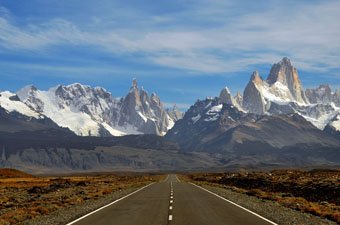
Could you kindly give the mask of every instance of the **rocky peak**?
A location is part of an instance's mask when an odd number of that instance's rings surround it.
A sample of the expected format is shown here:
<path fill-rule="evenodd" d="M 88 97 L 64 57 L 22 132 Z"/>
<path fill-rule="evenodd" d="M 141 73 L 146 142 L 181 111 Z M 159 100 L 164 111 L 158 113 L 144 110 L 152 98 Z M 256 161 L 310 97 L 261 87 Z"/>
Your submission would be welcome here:
<path fill-rule="evenodd" d="M 137 89 L 138 89 L 137 79 L 135 78 L 133 78 L 132 83 L 132 87 L 130 88 Z M 142 89 L 143 89 L 143 88 L 142 87 Z"/>
<path fill-rule="evenodd" d="M 16 93 L 20 99 L 20 100 L 24 101 L 29 95 L 31 95 L 38 90 L 34 85 L 28 85 L 26 86 L 21 89 Z"/>
<path fill-rule="evenodd" d="M 340 107 L 340 90 L 336 90 L 333 94 L 332 96 L 332 100 L 337 107 Z"/>
<path fill-rule="evenodd" d="M 44 108 L 44 104 L 37 96 L 37 95 L 39 91 L 36 87 L 32 85 L 28 85 L 16 92 L 21 101 L 25 103 L 28 106 L 37 112 L 42 113 Z"/>
<path fill-rule="evenodd" d="M 143 110 L 146 114 L 150 114 L 151 113 L 150 108 L 150 98 L 147 92 L 148 91 L 145 91 L 143 87 L 141 87 L 140 94 L 140 98 L 143 109 Z"/>
<path fill-rule="evenodd" d="M 267 83 L 270 85 L 276 84 L 274 83 L 279 82 L 284 85 L 287 86 L 291 94 L 295 101 L 299 103 L 306 103 L 308 102 L 305 96 L 301 82 L 298 76 L 298 74 L 297 69 L 293 67 L 289 59 L 285 57 L 280 62 L 273 65 L 270 71 L 270 73 L 267 79 Z"/>
<path fill-rule="evenodd" d="M 321 84 L 318 88 L 312 89 L 306 89 L 305 94 L 306 92 L 306 97 L 307 97 L 310 103 L 330 103 L 332 100 L 332 92 L 330 86 L 326 84 Z"/>
<path fill-rule="evenodd" d="M 166 110 L 168 114 L 173 121 L 177 121 L 183 118 L 184 114 L 184 113 L 180 111 L 176 104 L 173 104 L 175 105 L 171 108 Z"/>
<path fill-rule="evenodd" d="M 251 76 L 250 81 L 254 83 L 254 84 L 258 86 L 263 84 L 263 80 L 260 76 L 258 71 L 254 71 Z"/>
<path fill-rule="evenodd" d="M 123 108 L 122 108 L 124 113 L 129 113 L 124 111 L 127 109 L 128 108 L 133 109 L 132 108 L 136 110 L 143 111 L 141 106 L 142 106 L 141 102 L 140 93 L 138 87 L 137 80 L 133 78 L 132 85 L 129 92 L 125 98 L 123 104 Z M 126 106 L 127 108 L 125 108 Z"/>
<path fill-rule="evenodd" d="M 160 99 L 157 95 L 156 93 L 152 93 L 150 97 L 151 102 L 152 102 L 160 106 L 161 106 L 162 103 L 161 103 Z"/>
<path fill-rule="evenodd" d="M 228 88 L 229 87 L 226 87 L 222 89 L 220 93 L 219 98 L 220 103 L 228 104 L 232 105 L 234 104 L 233 97 L 232 97 L 230 92 Z"/>
<path fill-rule="evenodd" d="M 259 114 L 264 114 L 265 110 L 265 104 L 264 99 L 262 93 L 261 86 L 262 86 L 264 81 L 263 81 L 258 72 L 259 71 L 254 71 L 244 91 L 243 98 L 243 102 L 242 104 L 243 108 L 252 113 Z"/>
<path fill-rule="evenodd" d="M 297 74 L 293 74 L 296 70 L 292 65 L 290 61 L 287 57 L 284 57 L 281 61 L 273 65 L 271 69 L 270 73 L 267 79 L 267 82 L 270 84 L 274 84 L 274 83 L 279 81 L 280 82 L 283 84 L 288 85 L 288 84 L 293 77 L 294 76 L 296 75 L 297 76 Z M 295 77 L 296 78 L 298 79 L 298 77 Z"/>
<path fill-rule="evenodd" d="M 143 88 L 139 91 L 136 79 L 133 79 L 131 88 L 129 92 L 122 102 L 121 113 L 119 123 L 122 127 L 125 124 L 130 124 L 138 128 L 139 131 L 143 133 L 154 134 L 154 133 L 162 135 L 171 127 L 173 122 L 169 116 L 164 108 L 162 103 L 159 97 L 154 93 L 149 96 L 147 92 Z"/>
<path fill-rule="evenodd" d="M 160 98 L 155 94 L 149 95 L 143 88 L 139 89 L 137 80 L 133 79 L 130 89 L 126 96 L 119 99 L 113 97 L 111 93 L 100 87 L 92 87 L 78 83 L 71 84 L 66 86 L 61 85 L 51 88 L 47 91 L 42 91 L 30 86 L 24 88 L 17 93 L 25 104 L 36 111 L 45 115 L 61 126 L 70 128 L 74 132 L 79 135 L 94 135 L 98 136 L 136 134 L 142 133 L 164 135 L 173 125 L 176 120 L 172 119 L 164 108 Z"/>
<path fill-rule="evenodd" d="M 243 97 L 239 91 L 237 91 L 236 96 L 235 94 L 234 99 L 236 102 L 237 103 L 242 107 L 243 101 Z"/>
<path fill-rule="evenodd" d="M 154 114 L 158 117 L 162 117 L 162 114 L 166 113 L 165 112 L 164 107 L 163 109 L 163 105 L 160 99 L 156 94 L 157 93 L 152 93 L 150 97 L 150 106 Z"/>

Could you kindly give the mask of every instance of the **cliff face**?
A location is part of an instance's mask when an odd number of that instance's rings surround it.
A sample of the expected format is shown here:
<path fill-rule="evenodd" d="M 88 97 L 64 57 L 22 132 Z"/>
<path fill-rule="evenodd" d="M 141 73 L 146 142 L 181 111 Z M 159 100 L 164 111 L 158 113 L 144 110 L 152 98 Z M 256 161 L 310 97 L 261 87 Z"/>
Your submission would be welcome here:
<path fill-rule="evenodd" d="M 243 102 L 242 104 L 243 108 L 252 113 L 259 114 L 261 114 L 260 115 L 265 113 L 265 102 L 264 97 L 262 93 L 262 89 L 264 84 L 264 82 L 257 71 L 255 71 L 252 75 L 250 80 L 247 85 L 244 91 L 243 98 Z"/>
<path fill-rule="evenodd" d="M 278 63 L 273 65 L 273 66 L 267 79 L 267 84 L 272 85 L 278 82 L 288 87 L 289 92 L 291 93 L 292 99 L 300 103 L 306 104 L 308 101 L 305 95 L 300 79 L 299 80 L 297 69 L 293 67 L 289 59 L 288 58 L 284 58 Z"/>

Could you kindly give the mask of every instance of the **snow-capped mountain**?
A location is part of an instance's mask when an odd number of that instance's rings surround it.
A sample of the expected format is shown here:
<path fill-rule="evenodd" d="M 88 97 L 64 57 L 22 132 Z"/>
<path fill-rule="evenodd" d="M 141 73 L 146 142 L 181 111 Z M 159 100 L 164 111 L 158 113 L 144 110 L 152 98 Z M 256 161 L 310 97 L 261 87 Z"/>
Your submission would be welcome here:
<path fill-rule="evenodd" d="M 137 81 L 133 80 L 132 86 L 126 97 L 118 99 L 113 97 L 111 93 L 100 87 L 95 88 L 77 83 L 66 86 L 61 85 L 51 88 L 46 91 L 39 90 L 33 86 L 27 86 L 17 92 L 20 99 L 26 106 L 34 111 L 50 118 L 61 127 L 67 127 L 78 135 L 89 136 L 120 136 L 130 134 L 151 134 L 164 135 L 173 125 L 176 120 L 170 117 L 164 108 L 159 98 L 156 94 L 149 95 L 144 89 L 140 90 L 137 85 Z"/>
<path fill-rule="evenodd" d="M 20 100 L 17 95 L 8 91 L 2 91 L 4 92 L 0 92 L 0 107 L 4 109 L 7 113 L 16 112 L 19 114 L 24 115 L 28 117 L 37 118 L 35 119 L 43 118 L 43 115 L 42 115 L 36 111 L 32 110 L 32 109 L 22 102 Z"/>
<path fill-rule="evenodd" d="M 219 103 L 232 105 L 236 107 L 240 110 L 242 110 L 241 104 L 240 103 L 240 99 L 242 99 L 242 97 L 237 95 L 236 94 L 235 98 L 232 96 L 228 88 L 229 87 L 226 87 L 222 89 L 219 96 Z"/>
<path fill-rule="evenodd" d="M 165 136 L 168 140 L 177 142 L 183 151 L 198 151 L 217 152 L 221 153 L 226 152 L 230 155 L 234 156 L 251 152 L 258 154 L 267 152 L 266 156 L 278 153 L 281 151 L 271 151 L 281 149 L 294 150 L 296 151 L 306 149 L 310 150 L 323 148 L 326 149 L 338 149 L 340 145 L 339 139 L 333 137 L 327 133 L 318 129 L 298 114 L 280 115 L 260 115 L 241 111 L 231 104 L 221 103 L 220 97 L 215 97 L 197 101 L 185 114 L 183 119 L 178 121 L 175 125 Z"/>
<path fill-rule="evenodd" d="M 219 97 L 206 99 L 195 103 L 186 113 L 183 120 L 178 123 L 182 124 L 174 127 L 167 136 L 174 140 L 177 138 L 189 139 L 190 134 L 194 136 L 201 136 L 202 141 L 210 139 L 225 132 L 225 131 L 238 126 L 247 127 L 257 127 L 256 121 L 263 116 L 268 120 L 274 121 L 282 119 L 288 123 L 292 115 L 296 115 L 311 123 L 320 130 L 328 129 L 329 130 L 340 131 L 340 91 L 332 92 L 331 88 L 327 85 L 321 85 L 317 88 L 304 90 L 298 75 L 298 71 L 293 66 L 288 58 L 283 58 L 281 61 L 273 65 L 266 80 L 262 79 L 257 71 L 253 72 L 243 94 L 237 93 L 233 98 L 227 86 L 220 91 Z M 299 119 L 300 126 L 311 128 Z M 226 104 L 229 108 L 228 116 L 226 113 Z M 270 124 L 271 128 L 275 129 L 274 124 Z M 199 143 L 198 140 L 194 140 L 195 144 Z M 185 131 L 189 136 L 185 138 Z M 229 113 L 236 110 L 238 113 Z M 206 136 L 199 134 L 203 132 Z M 267 129 L 265 126 L 260 129 Z M 311 140 L 308 136 L 305 139 Z M 217 126 L 215 121 L 219 121 Z M 178 137 L 176 133 L 181 133 Z M 297 139 L 295 143 L 299 143 Z M 214 126 L 209 123 L 215 124 Z M 249 136 L 255 135 L 255 133 Z"/>
<path fill-rule="evenodd" d="M 163 104 L 158 96 L 154 92 L 149 96 L 147 92 L 142 88 L 140 91 L 137 85 L 137 81 L 133 79 L 133 83 L 128 94 L 121 102 L 120 112 L 120 116 L 118 122 L 118 126 L 123 127 L 127 127 L 132 126 L 138 128 L 137 132 L 148 133 L 152 133 L 160 135 L 164 135 L 168 130 L 172 128 L 175 122 L 168 114 L 164 108 Z"/>
<path fill-rule="evenodd" d="M 290 103 L 295 103 L 299 105 L 304 105 L 308 104 L 308 100 L 306 97 L 300 81 L 298 75 L 296 68 L 294 68 L 288 58 L 284 58 L 278 63 L 273 65 L 267 80 L 262 79 L 257 71 L 254 72 L 249 82 L 244 91 L 244 95 L 243 104 L 246 110 L 253 113 L 259 114 L 263 114 L 269 111 L 271 111 L 271 107 L 276 107 L 276 105 L 286 105 Z"/>
<path fill-rule="evenodd" d="M 315 89 L 308 89 L 304 91 L 296 68 L 294 68 L 288 58 L 283 58 L 279 63 L 274 64 L 266 80 L 262 79 L 257 71 L 252 74 L 251 78 L 244 91 L 242 107 L 248 112 L 263 115 L 263 114 L 272 115 L 298 113 L 318 128 L 323 129 L 338 113 L 340 109 L 339 105 L 340 101 L 340 91 L 333 93 L 328 85 L 321 85 Z"/>
<path fill-rule="evenodd" d="M 38 132 L 40 131 L 45 134 L 46 137 L 53 135 L 61 137 L 67 135 L 71 136 L 75 135 L 71 131 L 67 129 L 61 128 L 49 118 L 35 111 L 20 101 L 19 97 L 16 94 L 6 91 L 0 93 L 0 133 L 6 132 L 12 134 L 19 132 Z M 6 142 L 9 140 L 5 138 Z"/>

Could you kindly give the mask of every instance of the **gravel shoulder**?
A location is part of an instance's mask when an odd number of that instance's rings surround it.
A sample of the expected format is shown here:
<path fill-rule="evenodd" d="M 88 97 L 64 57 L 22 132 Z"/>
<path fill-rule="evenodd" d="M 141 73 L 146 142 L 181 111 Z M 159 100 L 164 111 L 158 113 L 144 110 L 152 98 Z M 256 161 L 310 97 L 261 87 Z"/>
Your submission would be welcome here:
<path fill-rule="evenodd" d="M 238 193 L 226 186 L 209 184 L 201 182 L 193 182 L 196 184 L 219 195 L 252 211 L 280 225 L 335 225 L 338 223 L 331 221 L 310 214 L 304 213 L 287 208 L 273 201 L 260 199 L 256 197 L 245 195 L 247 194 Z"/>
<path fill-rule="evenodd" d="M 64 225 L 80 217 L 112 202 L 137 190 L 142 187 L 148 184 L 144 184 L 142 185 L 136 186 L 122 190 L 113 192 L 98 199 L 91 199 L 81 204 L 67 207 L 57 210 L 52 213 L 48 215 L 38 217 L 31 220 L 26 221 L 22 224 L 27 225 Z"/>

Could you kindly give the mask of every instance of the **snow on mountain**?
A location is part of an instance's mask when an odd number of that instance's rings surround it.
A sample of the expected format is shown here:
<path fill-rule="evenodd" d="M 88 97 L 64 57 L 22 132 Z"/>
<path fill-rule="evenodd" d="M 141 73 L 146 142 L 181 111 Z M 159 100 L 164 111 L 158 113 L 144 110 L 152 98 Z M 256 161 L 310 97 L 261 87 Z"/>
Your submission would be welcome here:
<path fill-rule="evenodd" d="M 305 96 L 300 80 L 299 81 L 297 70 L 292 65 L 289 59 L 283 58 L 278 64 L 274 64 L 266 81 L 262 79 L 257 71 L 254 72 L 244 92 L 243 99 L 243 107 L 250 112 L 257 114 L 264 114 L 270 111 L 271 106 L 274 102 L 274 105 L 288 105 L 293 102 L 299 105 L 306 105 L 308 101 Z"/>
<path fill-rule="evenodd" d="M 269 114 L 267 115 L 284 114 L 297 113 L 301 115 L 319 129 L 323 129 L 339 110 L 340 102 L 340 92 L 336 91 L 333 95 L 330 88 L 328 85 L 321 85 L 315 89 L 308 89 L 304 92 L 300 79 L 299 80 L 297 69 L 293 67 L 289 59 L 284 57 L 279 63 L 273 65 L 267 80 L 263 80 L 260 76 L 257 71 L 254 72 L 249 82 L 244 91 L 242 107 L 247 111 L 256 114 Z"/>
<path fill-rule="evenodd" d="M 33 86 L 27 86 L 16 92 L 21 101 L 13 101 L 16 95 L 5 91 L 0 98 L 1 105 L 8 111 L 16 110 L 26 115 L 38 117 L 44 115 L 50 118 L 60 126 L 67 127 L 78 135 L 106 136 L 111 135 L 118 136 L 130 134 L 151 134 L 164 135 L 174 126 L 175 122 L 183 118 L 183 114 L 174 105 L 174 109 L 166 109 L 158 96 L 153 92 L 150 96 L 144 88 L 139 88 L 135 78 L 126 96 L 122 98 L 115 98 L 103 88 L 98 87 L 94 88 L 77 83 L 66 86 L 60 85 L 46 91 L 42 91 Z M 340 91 L 333 92 L 328 85 L 321 85 L 317 88 L 304 91 L 296 69 L 288 58 L 284 58 L 279 62 L 273 65 L 266 80 L 263 79 L 257 71 L 253 73 L 242 95 L 238 93 L 233 97 L 227 87 L 223 88 L 217 98 L 209 98 L 195 106 L 200 109 L 195 115 L 194 110 L 189 123 L 212 122 L 218 120 L 222 108 L 226 105 L 237 108 L 239 111 L 261 115 L 299 114 L 319 129 L 323 129 L 328 125 L 337 127 L 337 116 L 340 112 Z"/>
<path fill-rule="evenodd" d="M 330 126 L 337 131 L 340 131 L 340 113 L 339 113 L 329 122 L 329 126 Z"/>
<path fill-rule="evenodd" d="M 42 118 L 43 118 L 43 116 L 36 112 L 20 101 L 20 100 L 17 95 L 8 91 L 3 91 L 5 92 L 0 92 L 0 106 L 6 110 L 7 112 L 11 112 L 15 111 L 19 113 L 28 117 L 33 117 L 37 119 Z"/>
<path fill-rule="evenodd" d="M 236 107 L 240 110 L 242 110 L 241 104 L 239 104 L 239 103 L 231 94 L 228 88 L 229 87 L 226 87 L 222 89 L 220 93 L 219 98 L 220 103 L 224 104 L 228 104 L 232 105 Z M 235 97 L 241 98 L 243 97 L 237 96 Z"/>
<path fill-rule="evenodd" d="M 176 104 L 171 108 L 166 109 L 167 113 L 172 120 L 173 122 L 183 118 L 184 114 L 184 113 L 179 110 Z"/>
<path fill-rule="evenodd" d="M 92 136 L 106 136 L 110 135 L 119 136 L 130 134 L 140 134 L 145 133 L 163 135 L 173 126 L 175 121 L 168 115 L 157 95 L 153 94 L 149 97 L 145 89 L 139 90 L 137 85 L 137 81 L 133 79 L 133 83 L 127 96 L 119 99 L 112 97 L 111 93 L 100 87 L 91 87 L 77 83 L 66 86 L 61 85 L 51 88 L 46 91 L 39 90 L 33 86 L 27 86 L 17 92 L 18 96 L 26 105 L 50 118 L 59 125 L 63 127 L 67 127 L 78 135 Z"/>
<path fill-rule="evenodd" d="M 285 92 L 289 92 L 291 96 L 290 100 L 298 102 L 303 104 L 308 103 L 302 86 L 301 83 L 300 78 L 299 80 L 297 69 L 293 67 L 290 61 L 287 57 L 284 57 L 280 62 L 273 65 L 270 71 L 269 75 L 267 79 L 267 83 L 271 86 L 276 83 L 279 82 L 281 86 L 286 88 L 289 90 L 282 90 Z"/>
<path fill-rule="evenodd" d="M 67 127 L 78 135 L 92 135 L 96 136 L 99 135 L 100 127 L 98 123 L 92 120 L 90 115 L 76 108 L 78 107 L 71 102 L 76 100 L 71 98 L 72 90 L 68 96 L 62 96 L 62 92 L 66 95 L 66 89 L 73 89 L 73 93 L 75 93 L 76 88 L 82 88 L 77 84 L 74 85 L 65 87 L 61 86 L 56 87 L 52 88 L 47 91 L 41 91 L 34 87 L 35 86 L 26 87 L 17 93 L 20 99 L 27 105 L 32 108 L 36 111 L 41 113 L 45 115 L 51 119 L 61 127 Z M 79 104 L 82 99 L 77 99 Z"/>
<path fill-rule="evenodd" d="M 138 128 L 138 131 L 144 133 L 152 133 L 160 135 L 164 135 L 169 129 L 171 129 L 175 122 L 173 118 L 171 118 L 165 109 L 159 97 L 154 93 L 150 95 L 142 88 L 140 91 L 136 80 L 134 79 L 131 87 L 129 92 L 126 97 L 122 100 L 121 104 L 120 113 L 120 117 L 118 123 L 119 126 L 124 126 L 130 124 Z"/>
<path fill-rule="evenodd" d="M 234 97 L 235 100 L 238 105 L 241 106 L 242 109 L 243 105 L 243 97 L 240 92 L 237 92 L 237 93 Z"/>

